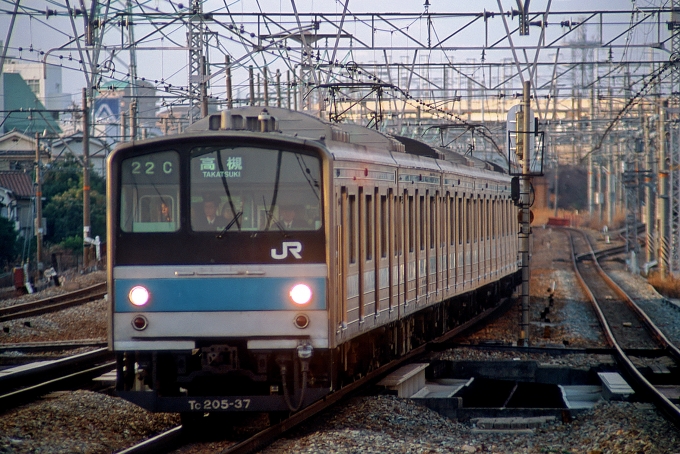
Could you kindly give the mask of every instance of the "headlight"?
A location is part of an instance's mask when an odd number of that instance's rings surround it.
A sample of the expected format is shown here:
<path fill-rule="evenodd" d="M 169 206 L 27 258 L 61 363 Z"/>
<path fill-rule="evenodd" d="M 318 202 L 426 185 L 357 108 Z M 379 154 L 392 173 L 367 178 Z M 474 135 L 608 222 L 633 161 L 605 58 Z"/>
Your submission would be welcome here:
<path fill-rule="evenodd" d="M 142 306 L 148 303 L 150 295 L 148 291 L 145 287 L 141 286 L 134 286 L 130 291 L 128 296 L 129 300 L 133 305 L 138 306 Z"/>
<path fill-rule="evenodd" d="M 312 292 L 309 286 L 305 284 L 296 284 L 291 290 L 289 294 L 293 302 L 299 305 L 303 305 L 309 303 L 312 297 Z"/>

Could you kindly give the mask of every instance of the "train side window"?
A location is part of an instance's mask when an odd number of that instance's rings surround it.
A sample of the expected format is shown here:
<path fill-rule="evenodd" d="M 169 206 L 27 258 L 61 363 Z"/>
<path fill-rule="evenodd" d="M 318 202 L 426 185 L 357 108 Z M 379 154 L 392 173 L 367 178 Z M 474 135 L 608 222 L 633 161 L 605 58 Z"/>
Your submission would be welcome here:
<path fill-rule="evenodd" d="M 457 217 L 456 221 L 457 225 L 457 234 L 458 244 L 462 246 L 463 240 L 463 201 L 462 197 L 458 197 L 456 194 L 457 212 Z"/>
<path fill-rule="evenodd" d="M 435 197 L 431 196 L 430 199 L 430 213 L 429 219 L 430 223 L 429 234 L 430 237 L 429 244 L 430 249 L 433 249 L 435 246 L 435 242 L 436 240 L 435 235 L 437 219 L 435 205 Z"/>
<path fill-rule="evenodd" d="M 387 258 L 387 240 L 390 226 L 388 222 L 388 212 L 387 195 L 381 195 L 380 198 L 379 212 L 380 225 L 378 230 L 380 237 L 380 258 Z"/>
<path fill-rule="evenodd" d="M 348 221 L 349 226 L 348 230 L 349 244 L 349 263 L 356 263 L 356 236 L 357 232 L 356 225 L 356 197 L 353 193 L 348 196 Z"/>
<path fill-rule="evenodd" d="M 419 212 L 418 210 L 419 216 L 419 246 L 421 251 L 425 251 L 425 238 L 426 234 L 425 225 L 426 218 L 425 211 L 426 207 L 425 202 L 425 197 L 421 195 L 418 201 L 419 203 Z"/>
<path fill-rule="evenodd" d="M 492 238 L 494 239 L 496 238 L 498 229 L 496 215 L 497 217 L 497 199 L 492 200 L 492 215 L 493 219 L 492 226 Z"/>
<path fill-rule="evenodd" d="M 490 200 L 486 198 L 486 204 L 485 202 L 486 208 L 484 214 L 486 218 L 486 239 L 488 240 L 490 239 L 491 231 L 491 217 L 490 212 L 491 214 L 490 205 Z"/>
<path fill-rule="evenodd" d="M 414 252 L 414 237 L 415 233 L 414 224 L 414 196 L 408 196 L 408 208 L 407 215 L 408 217 L 407 222 L 409 231 L 408 234 L 408 244 L 409 248 L 408 251 L 409 253 Z"/>
<path fill-rule="evenodd" d="M 173 232 L 178 230 L 180 225 L 179 198 L 179 154 L 174 151 L 165 151 L 126 159 L 121 162 L 120 228 L 125 232 Z"/>
<path fill-rule="evenodd" d="M 455 225 L 455 213 L 454 209 L 455 205 L 455 199 L 449 195 L 448 198 L 448 210 L 449 232 L 450 238 L 449 236 L 450 245 L 455 245 L 455 232 L 456 234 Z"/>
<path fill-rule="evenodd" d="M 403 252 L 403 199 L 402 195 L 398 197 L 394 197 L 393 201 L 394 205 L 393 215 L 394 237 L 394 246 L 397 256 L 401 256 Z"/>
<path fill-rule="evenodd" d="M 366 194 L 365 197 L 366 202 L 365 205 L 365 234 L 366 260 L 368 261 L 373 259 L 373 236 L 374 232 L 373 223 L 373 199 L 371 194 Z"/>
<path fill-rule="evenodd" d="M 471 233 L 472 227 L 471 225 L 473 220 L 471 215 L 472 211 L 472 201 L 468 198 L 466 199 L 465 228 L 465 242 L 469 244 L 471 241 Z"/>

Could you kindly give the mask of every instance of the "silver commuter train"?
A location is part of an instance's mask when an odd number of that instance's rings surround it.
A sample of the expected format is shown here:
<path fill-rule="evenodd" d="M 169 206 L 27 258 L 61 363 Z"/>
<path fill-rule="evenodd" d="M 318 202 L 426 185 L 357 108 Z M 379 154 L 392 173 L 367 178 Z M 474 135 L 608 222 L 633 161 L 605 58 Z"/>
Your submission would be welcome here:
<path fill-rule="evenodd" d="M 243 107 L 206 117 L 183 134 L 123 144 L 108 158 L 108 261 L 110 308 L 109 344 L 117 356 L 117 394 L 151 411 L 180 412 L 186 421 L 211 412 L 292 412 L 304 407 L 352 380 L 473 317 L 513 291 L 520 279 L 517 246 L 517 210 L 511 200 L 509 176 L 483 162 L 404 138 L 395 138 L 358 126 L 330 124 L 308 114 L 271 107 Z"/>

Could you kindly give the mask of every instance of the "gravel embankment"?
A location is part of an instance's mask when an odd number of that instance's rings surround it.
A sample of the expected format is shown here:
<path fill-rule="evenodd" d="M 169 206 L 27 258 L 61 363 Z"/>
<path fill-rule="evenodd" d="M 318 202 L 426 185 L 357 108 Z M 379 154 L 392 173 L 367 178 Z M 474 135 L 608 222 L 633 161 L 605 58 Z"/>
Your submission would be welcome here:
<path fill-rule="evenodd" d="M 631 403 L 603 403 L 570 422 L 556 421 L 528 434 L 479 432 L 472 423 L 452 421 L 409 400 L 388 396 L 356 398 L 321 416 L 265 450 L 267 454 L 290 453 L 357 453 L 361 452 L 440 453 L 667 453 L 680 452 L 680 431 L 670 425 L 651 405 Z M 95 393 L 79 391 L 56 394 L 0 415 L 0 452 L 25 453 L 114 452 L 179 423 L 176 414 L 151 414 L 119 399 Z M 598 323 L 573 276 L 566 236 L 559 231 L 535 227 L 532 236 L 533 246 L 531 292 L 531 345 L 582 347 L 599 347 L 604 346 Z M 102 301 L 83 305 L 76 313 L 47 315 L 31 318 L 31 327 L 24 326 L 23 321 L 11 322 L 9 333 L 0 333 L 2 343 L 46 340 L 52 336 L 68 336 L 80 339 L 106 336 L 106 304 Z M 608 355 L 571 355 L 553 356 L 513 352 L 501 353 L 468 348 L 458 348 L 440 354 L 444 359 L 530 359 L 542 362 L 582 368 L 613 361 Z M 519 308 L 515 306 L 508 314 L 468 339 L 471 343 L 490 341 L 516 342 L 518 338 Z M 199 444 L 179 450 L 183 454 L 220 452 L 229 445 L 228 441 Z M 633 279 L 622 271 L 619 280 L 641 292 L 650 291 L 643 279 Z M 541 314 L 549 306 L 548 291 L 555 283 L 554 304 L 541 320 Z M 620 262 L 611 261 L 611 266 L 621 268 Z M 649 292 L 648 300 L 661 299 Z"/>
<path fill-rule="evenodd" d="M 677 452 L 680 442 L 677 430 L 663 419 L 656 411 L 646 404 L 617 403 L 599 405 L 582 417 L 566 424 L 559 421 L 525 434 L 510 431 L 506 433 L 487 433 L 476 431 L 472 425 L 452 421 L 409 400 L 386 396 L 358 398 L 324 416 L 304 430 L 277 442 L 262 452 L 266 454 L 301 453 L 473 453 L 477 452 L 496 453 L 597 453 L 664 454 Z"/>

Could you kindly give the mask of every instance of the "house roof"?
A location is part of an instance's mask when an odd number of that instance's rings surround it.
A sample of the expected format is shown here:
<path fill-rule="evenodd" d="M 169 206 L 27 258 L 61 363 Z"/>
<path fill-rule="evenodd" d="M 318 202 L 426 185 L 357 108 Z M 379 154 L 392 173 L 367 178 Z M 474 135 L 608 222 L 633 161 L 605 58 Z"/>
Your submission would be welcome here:
<path fill-rule="evenodd" d="M 8 114 L 3 126 L 5 131 L 9 131 L 13 129 L 29 134 L 46 130 L 52 133 L 61 133 L 61 129 L 52 114 L 52 112 L 42 112 L 45 108 L 28 86 L 19 73 L 3 73 L 0 76 L 4 78 L 4 111 L 13 111 Z M 31 108 L 33 111 L 26 111 Z"/>
<path fill-rule="evenodd" d="M 17 171 L 0 171 L 0 187 L 2 187 L 11 190 L 16 195 L 20 197 L 33 197 L 34 195 L 33 181 L 29 175 L 25 173 Z"/>
<path fill-rule="evenodd" d="M 34 151 L 35 149 L 35 139 L 19 132 L 14 130 L 0 136 L 0 149 L 7 150 Z"/>

